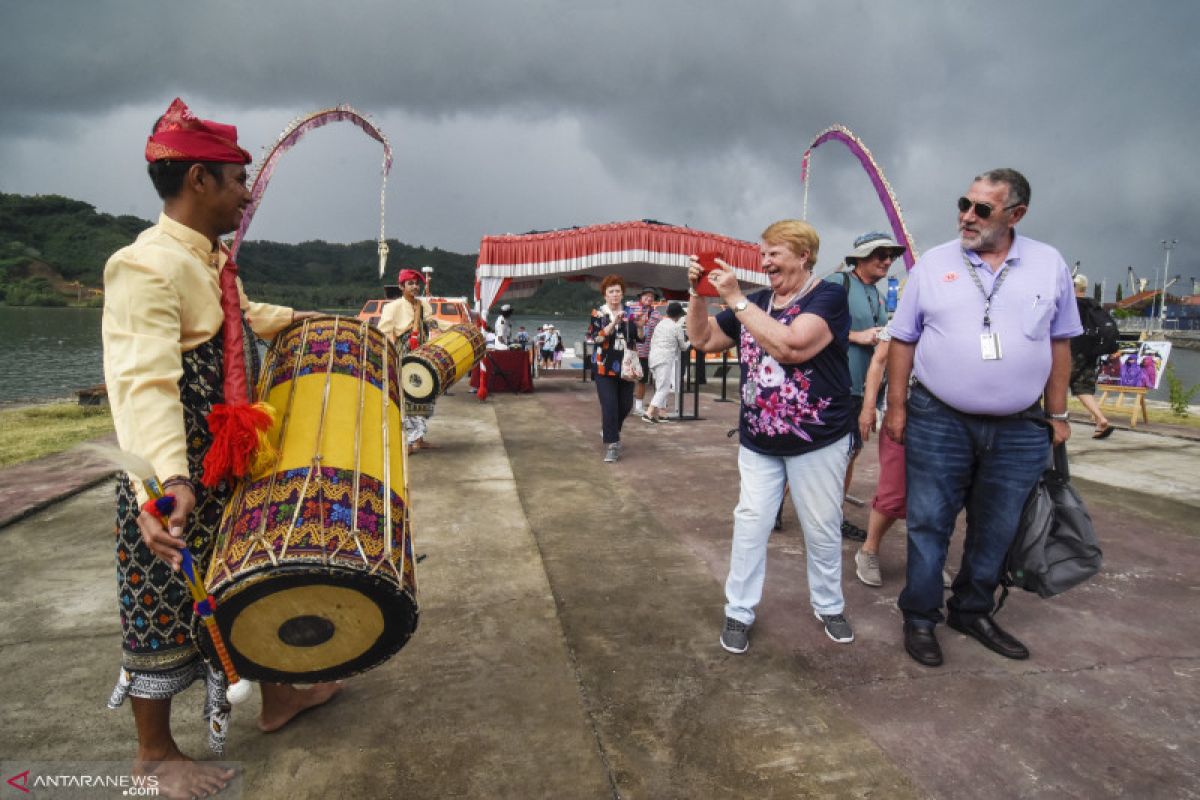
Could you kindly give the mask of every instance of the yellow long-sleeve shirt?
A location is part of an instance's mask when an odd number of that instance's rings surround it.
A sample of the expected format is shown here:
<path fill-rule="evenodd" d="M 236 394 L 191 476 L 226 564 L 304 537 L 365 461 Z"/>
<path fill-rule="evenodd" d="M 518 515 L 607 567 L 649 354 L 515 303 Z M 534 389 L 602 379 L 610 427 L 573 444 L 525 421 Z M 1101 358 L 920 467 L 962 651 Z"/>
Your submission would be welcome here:
<path fill-rule="evenodd" d="M 224 253 L 213 249 L 208 237 L 162 214 L 157 224 L 140 234 L 134 243 L 116 252 L 107 262 L 104 273 L 105 299 L 102 321 L 104 370 L 110 404 L 120 447 L 149 460 L 159 478 L 188 474 L 187 445 L 178 383 L 182 375 L 182 355 L 209 340 L 221 330 L 224 316 L 220 305 L 219 273 L 227 261 Z M 239 283 L 240 304 L 253 331 L 268 339 L 292 321 L 293 309 L 248 301 Z"/>
<path fill-rule="evenodd" d="M 381 310 L 380 319 L 377 327 L 394 342 L 401 336 L 410 333 L 414 324 L 414 311 L 411 303 L 401 297 L 386 304 Z M 434 318 L 432 308 L 428 300 L 423 297 L 418 297 L 422 310 L 422 320 L 427 325 Z"/>

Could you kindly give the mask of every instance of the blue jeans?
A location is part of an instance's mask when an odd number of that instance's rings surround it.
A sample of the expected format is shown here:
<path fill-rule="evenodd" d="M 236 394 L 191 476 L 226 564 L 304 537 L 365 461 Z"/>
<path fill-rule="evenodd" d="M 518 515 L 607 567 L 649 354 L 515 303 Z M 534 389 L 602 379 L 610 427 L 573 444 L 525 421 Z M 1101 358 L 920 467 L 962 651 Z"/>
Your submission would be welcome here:
<path fill-rule="evenodd" d="M 735 510 L 730 565 L 725 587 L 727 600 L 725 615 L 750 625 L 755 621 L 754 609 L 761 600 L 766 569 L 767 545 L 783 496 L 785 484 L 791 489 L 791 496 L 804 534 L 810 602 L 819 614 L 839 614 L 844 610 L 841 579 L 843 481 L 849 459 L 852 437 L 848 434 L 834 443 L 805 454 L 787 457 L 762 455 L 743 447 L 739 447 L 740 498 Z"/>
<path fill-rule="evenodd" d="M 921 385 L 913 385 L 908 401 L 905 435 L 907 504 L 907 582 L 897 602 L 906 621 L 931 627 L 942 620 L 943 583 L 941 574 L 957 515 L 965 507 L 968 517 L 962 565 L 953 583 L 948 609 L 965 621 L 992 613 L 994 597 L 1009 546 L 1016 534 L 1022 509 L 1040 474 L 1048 465 L 1050 443 L 1047 428 L 1034 420 L 963 415 L 944 404 Z"/>

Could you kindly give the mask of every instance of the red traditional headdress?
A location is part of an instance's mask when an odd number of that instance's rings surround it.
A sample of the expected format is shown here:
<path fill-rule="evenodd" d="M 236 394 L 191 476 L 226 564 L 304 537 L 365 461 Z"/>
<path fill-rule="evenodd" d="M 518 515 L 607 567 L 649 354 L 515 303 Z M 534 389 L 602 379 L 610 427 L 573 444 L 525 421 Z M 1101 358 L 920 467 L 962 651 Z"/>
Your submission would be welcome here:
<path fill-rule="evenodd" d="M 265 463 L 274 454 L 266 435 L 274 420 L 274 410 L 264 403 L 254 403 L 246 375 L 243 324 L 237 280 L 237 265 L 230 259 L 223 265 L 219 278 L 223 316 L 223 403 L 214 404 L 206 420 L 213 439 L 205 456 L 201 481 L 211 488 L 223 480 L 243 477 Z M 156 124 L 146 144 L 145 155 L 147 161 L 177 160 L 243 164 L 251 162 L 251 155 L 238 145 L 236 127 L 197 118 L 180 98 L 176 98 Z"/>
<path fill-rule="evenodd" d="M 246 164 L 252 160 L 251 154 L 237 144 L 237 130 L 235 126 L 198 119 L 180 98 L 176 98 L 157 123 L 152 134 L 147 140 L 145 155 L 147 162 L 167 160 L 188 160 Z"/>
<path fill-rule="evenodd" d="M 425 278 L 419 271 L 409 268 L 405 268 L 400 271 L 398 277 L 398 282 L 401 286 L 406 280 L 416 280 L 423 285 L 426 283 Z"/>

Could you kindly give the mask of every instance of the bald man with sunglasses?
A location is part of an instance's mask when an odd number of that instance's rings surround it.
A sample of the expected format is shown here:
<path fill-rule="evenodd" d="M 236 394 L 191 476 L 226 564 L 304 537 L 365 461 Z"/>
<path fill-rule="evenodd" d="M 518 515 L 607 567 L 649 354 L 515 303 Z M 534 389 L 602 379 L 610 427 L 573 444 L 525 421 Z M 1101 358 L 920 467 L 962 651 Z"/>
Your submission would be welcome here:
<path fill-rule="evenodd" d="M 1015 536 L 1024 502 L 1049 460 L 1049 446 L 1069 439 L 1066 406 L 1071 361 L 1070 338 L 1082 332 L 1069 267 L 1054 247 L 1017 234 L 1015 228 L 1029 210 L 1029 182 L 1015 169 L 997 169 L 979 175 L 958 203 L 958 239 L 928 250 L 914 266 L 890 326 L 888 409 L 884 421 L 885 435 L 906 446 L 908 534 L 906 585 L 897 602 L 904 615 L 904 648 L 918 663 L 935 668 L 944 660 L 933 628 L 941 621 L 1007 658 L 1025 659 L 1030 651 L 993 621 L 994 597 L 1008 547 Z M 942 570 L 956 519 L 963 507 L 968 511 L 963 559 L 943 615 Z"/>

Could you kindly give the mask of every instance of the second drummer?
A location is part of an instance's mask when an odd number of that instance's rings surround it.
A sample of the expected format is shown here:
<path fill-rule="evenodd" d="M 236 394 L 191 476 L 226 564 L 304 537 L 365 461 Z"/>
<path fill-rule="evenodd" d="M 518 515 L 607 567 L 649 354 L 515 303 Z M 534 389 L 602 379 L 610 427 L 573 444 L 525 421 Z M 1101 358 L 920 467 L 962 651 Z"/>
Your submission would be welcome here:
<path fill-rule="evenodd" d="M 378 327 L 399 348 L 401 357 L 429 340 L 431 328 L 436 330 L 436 322 L 429 301 L 420 295 L 425 283 L 425 278 L 420 272 L 407 268 L 400 271 L 398 278 L 402 296 L 386 304 L 381 311 Z M 423 403 L 415 403 L 405 398 L 404 425 L 409 453 L 422 449 L 433 449 L 437 447 L 425 439 L 429 418 L 433 415 L 436 398 Z"/>

